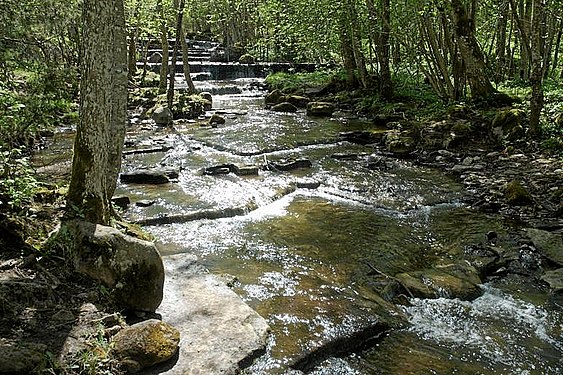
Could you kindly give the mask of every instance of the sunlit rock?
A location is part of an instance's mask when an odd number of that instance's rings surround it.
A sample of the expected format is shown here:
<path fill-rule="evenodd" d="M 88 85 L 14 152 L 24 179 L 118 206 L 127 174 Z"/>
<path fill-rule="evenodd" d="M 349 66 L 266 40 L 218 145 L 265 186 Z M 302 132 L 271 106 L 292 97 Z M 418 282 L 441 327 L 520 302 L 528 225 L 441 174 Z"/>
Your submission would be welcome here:
<path fill-rule="evenodd" d="M 180 332 L 169 324 L 155 319 L 151 319 L 130 326 L 123 329 L 113 337 L 112 342 L 114 346 L 112 353 L 117 358 L 132 372 L 164 362 L 173 357 L 177 352 L 180 339 Z"/>
<path fill-rule="evenodd" d="M 550 260 L 550 261 L 559 265 L 559 266 L 563 266 L 563 237 L 559 234 L 532 228 L 528 228 L 526 231 L 527 236 L 531 239 L 533 243 L 543 256 Z"/>
<path fill-rule="evenodd" d="M 112 290 L 117 304 L 124 308 L 139 311 L 154 311 L 159 306 L 163 296 L 164 270 L 161 257 L 153 242 L 145 241 L 126 235 L 114 228 L 76 220 L 66 224 L 75 235 L 74 255 L 73 264 L 79 272 L 99 281 Z"/>
<path fill-rule="evenodd" d="M 335 105 L 333 103 L 323 102 L 310 102 L 307 104 L 307 108 L 306 112 L 308 116 L 323 117 L 330 117 L 336 109 Z"/>

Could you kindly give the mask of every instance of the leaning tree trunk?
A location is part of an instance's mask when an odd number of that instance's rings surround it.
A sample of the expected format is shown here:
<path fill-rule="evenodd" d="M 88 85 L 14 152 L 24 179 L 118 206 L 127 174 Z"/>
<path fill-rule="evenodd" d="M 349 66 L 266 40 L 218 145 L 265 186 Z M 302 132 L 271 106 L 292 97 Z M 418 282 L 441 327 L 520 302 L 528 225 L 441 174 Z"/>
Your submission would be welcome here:
<path fill-rule="evenodd" d="M 486 68 L 485 59 L 480 47 L 475 36 L 474 21 L 470 18 L 462 0 L 451 0 L 452 10 L 452 16 L 454 23 L 454 33 L 463 61 L 465 65 L 467 81 L 471 90 L 471 96 L 473 99 L 486 98 L 498 92 L 492 85 L 486 73 Z"/>
<path fill-rule="evenodd" d="M 195 94 L 196 90 L 193 82 L 190 75 L 189 56 L 189 51 L 188 45 L 186 41 L 186 34 L 183 26 L 180 33 L 181 37 L 182 57 L 183 67 L 183 71 L 185 80 L 188 87 L 188 92 L 191 94 Z"/>
<path fill-rule="evenodd" d="M 81 71 L 80 117 L 75 140 L 72 173 L 69 189 L 67 210 L 70 215 L 79 214 L 89 221 L 97 223 L 108 224 L 111 216 L 111 205 L 110 200 L 115 188 L 115 182 L 118 176 L 122 145 L 125 131 L 127 83 L 127 65 L 125 31 L 125 21 L 123 9 L 123 0 L 85 0 L 83 7 L 83 39 Z"/>

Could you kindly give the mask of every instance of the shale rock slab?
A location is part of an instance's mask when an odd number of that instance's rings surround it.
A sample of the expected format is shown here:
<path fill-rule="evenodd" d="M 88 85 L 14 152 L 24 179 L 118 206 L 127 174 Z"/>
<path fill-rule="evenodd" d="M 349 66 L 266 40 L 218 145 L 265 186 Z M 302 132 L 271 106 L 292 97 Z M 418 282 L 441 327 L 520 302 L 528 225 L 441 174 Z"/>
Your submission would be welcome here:
<path fill-rule="evenodd" d="M 246 304 L 217 277 L 208 273 L 197 264 L 196 258 L 188 254 L 180 254 L 164 258 L 166 272 L 165 293 L 164 301 L 158 311 L 164 320 L 179 330 L 181 336 L 178 360 L 173 366 L 166 368 L 155 368 L 146 374 L 194 375 L 215 374 L 238 374 L 241 368 L 250 364 L 253 359 L 264 352 L 269 329 L 267 322 Z"/>

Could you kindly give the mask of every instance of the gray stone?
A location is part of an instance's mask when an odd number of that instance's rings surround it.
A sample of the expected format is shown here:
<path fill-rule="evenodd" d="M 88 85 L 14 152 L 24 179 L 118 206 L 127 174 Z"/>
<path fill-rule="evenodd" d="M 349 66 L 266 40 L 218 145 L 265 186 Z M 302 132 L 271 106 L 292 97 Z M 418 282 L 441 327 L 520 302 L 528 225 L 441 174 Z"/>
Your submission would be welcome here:
<path fill-rule="evenodd" d="M 548 284 L 555 293 L 559 293 L 563 292 L 563 268 L 559 268 L 559 269 L 552 271 L 548 271 L 541 277 L 541 281 L 542 280 Z"/>
<path fill-rule="evenodd" d="M 167 107 L 157 107 L 153 112 L 151 116 L 152 120 L 154 120 L 157 125 L 166 126 L 172 124 L 173 118 L 173 114 L 171 110 Z"/>
<path fill-rule="evenodd" d="M 0 339 L 0 374 L 7 374 L 22 375 L 34 373 L 41 368 L 44 363 L 46 358 L 47 346 L 42 344 L 21 342 L 14 342 L 3 339 Z"/>
<path fill-rule="evenodd" d="M 254 64 L 256 60 L 255 59 L 252 55 L 248 54 L 243 54 L 239 59 L 239 63 L 242 64 Z"/>
<path fill-rule="evenodd" d="M 335 105 L 331 103 L 325 102 L 308 102 L 306 112 L 308 116 L 325 117 L 330 117 L 336 109 Z"/>
<path fill-rule="evenodd" d="M 269 327 L 266 321 L 246 304 L 226 285 L 215 276 L 207 273 L 198 265 L 194 256 L 186 254 L 165 257 L 166 276 L 165 289 L 165 298 L 158 312 L 168 322 L 179 330 L 182 338 L 177 363 L 171 368 L 155 368 L 147 374 L 166 374 L 170 375 L 197 374 L 238 374 L 243 364 L 249 364 L 254 358 L 265 350 Z"/>
<path fill-rule="evenodd" d="M 416 142 L 410 135 L 408 132 L 402 132 L 398 130 L 393 130 L 388 132 L 387 132 L 384 138 L 384 142 L 387 150 L 395 154 L 401 155 L 408 154 L 415 150 L 416 146 Z"/>
<path fill-rule="evenodd" d="M 561 234 L 552 233 L 547 231 L 532 228 L 528 228 L 526 232 L 528 236 L 532 241 L 536 247 L 542 254 L 542 255 L 548 259 L 552 262 L 558 264 L 559 266 L 563 266 L 563 239 Z"/>
<path fill-rule="evenodd" d="M 232 172 L 239 176 L 256 176 L 259 174 L 259 170 L 258 166 L 252 165 L 233 165 L 232 168 Z"/>
<path fill-rule="evenodd" d="M 106 287 L 111 288 L 117 303 L 123 308 L 140 311 L 154 311 L 159 306 L 163 296 L 164 270 L 162 260 L 153 242 L 145 241 L 126 235 L 114 228 L 81 221 L 75 220 L 65 223 L 75 236 L 75 244 L 74 265 L 77 271 L 103 283 Z"/>
<path fill-rule="evenodd" d="M 123 329 L 112 338 L 114 348 L 112 352 L 115 357 L 120 359 L 125 362 L 127 367 L 137 370 L 155 365 L 166 361 L 173 357 L 177 352 L 180 339 L 180 334 L 178 330 L 167 323 L 155 319 L 151 319 L 130 326 Z"/>

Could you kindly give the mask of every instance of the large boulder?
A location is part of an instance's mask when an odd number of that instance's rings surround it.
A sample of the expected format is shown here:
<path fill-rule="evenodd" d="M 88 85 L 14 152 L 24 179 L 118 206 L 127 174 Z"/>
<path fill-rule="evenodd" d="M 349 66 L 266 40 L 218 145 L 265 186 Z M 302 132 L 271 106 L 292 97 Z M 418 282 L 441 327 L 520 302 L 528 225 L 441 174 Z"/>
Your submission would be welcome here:
<path fill-rule="evenodd" d="M 336 108 L 334 104 L 326 102 L 308 102 L 306 112 L 308 116 L 325 117 L 331 117 Z"/>
<path fill-rule="evenodd" d="M 509 205 L 516 206 L 522 206 L 529 205 L 533 203 L 533 199 L 528 191 L 524 188 L 520 182 L 516 180 L 511 180 L 505 187 L 505 197 Z"/>
<path fill-rule="evenodd" d="M 306 108 L 308 103 L 311 101 L 308 97 L 296 95 L 288 95 L 284 97 L 284 101 L 290 103 L 299 108 Z"/>
<path fill-rule="evenodd" d="M 180 339 L 180 334 L 177 329 L 164 322 L 155 319 L 151 319 L 130 326 L 123 329 L 113 337 L 112 341 L 114 348 L 112 352 L 115 357 L 120 360 L 130 372 L 135 372 L 147 367 L 167 361 L 177 353 Z"/>
<path fill-rule="evenodd" d="M 161 63 L 163 58 L 163 55 L 159 52 L 155 52 L 149 56 L 148 61 L 150 63 Z"/>
<path fill-rule="evenodd" d="M 163 295 L 164 269 L 161 257 L 154 243 L 142 240 L 126 235 L 114 228 L 77 220 L 66 222 L 67 229 L 74 237 L 74 248 L 73 261 L 75 269 L 79 272 L 101 282 L 106 287 L 111 289 L 116 303 L 123 308 L 138 311 L 155 311 L 162 301 Z"/>

